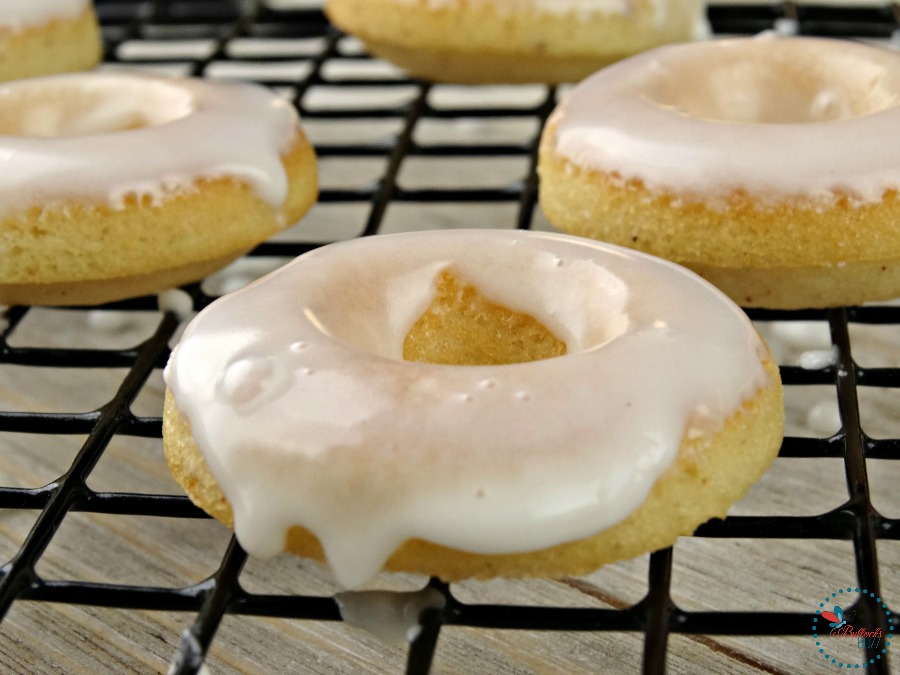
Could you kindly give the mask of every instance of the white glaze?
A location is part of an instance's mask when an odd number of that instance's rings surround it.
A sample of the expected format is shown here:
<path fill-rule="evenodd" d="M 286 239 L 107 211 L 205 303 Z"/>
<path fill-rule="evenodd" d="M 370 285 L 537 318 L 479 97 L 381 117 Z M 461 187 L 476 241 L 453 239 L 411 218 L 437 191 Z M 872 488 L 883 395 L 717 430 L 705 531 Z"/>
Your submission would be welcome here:
<path fill-rule="evenodd" d="M 335 598 L 343 620 L 350 625 L 368 631 L 380 640 L 390 645 L 400 645 L 413 642 L 421 632 L 421 614 L 428 609 L 442 610 L 447 602 L 445 596 L 436 589 L 429 587 L 415 592 L 365 591 L 352 591 L 335 594 Z"/>
<path fill-rule="evenodd" d="M 364 238 L 317 249 L 265 278 L 214 302 L 191 322 L 166 368 L 166 379 L 213 474 L 234 509 L 236 536 L 251 554 L 268 557 L 281 551 L 288 527 L 300 523 L 318 536 L 339 582 L 351 588 L 366 582 L 401 543 L 413 537 L 480 554 L 530 551 L 592 535 L 620 521 L 641 504 L 655 481 L 672 463 L 684 434 L 712 433 L 768 380 L 759 361 L 761 342 L 743 312 L 716 289 L 683 268 L 639 253 L 564 235 L 507 231 L 442 231 Z M 401 361 L 403 339 L 433 299 L 435 277 L 445 268 L 507 308 L 532 314 L 568 345 L 567 356 L 516 365 L 456 367 Z"/>
<path fill-rule="evenodd" d="M 157 296 L 157 302 L 160 313 L 161 312 L 174 314 L 179 321 L 183 321 L 190 317 L 193 312 L 193 300 L 189 294 L 182 289 L 172 288 L 160 292 Z"/>
<path fill-rule="evenodd" d="M 80 15 L 88 5 L 88 0 L 1 0 L 0 5 L 0 29 L 16 31 L 31 27 L 41 26 L 57 19 L 72 19 Z"/>
<path fill-rule="evenodd" d="M 293 107 L 264 87 L 248 84 L 229 84 L 120 72 L 66 74 L 0 84 L 0 218 L 33 206 L 61 207 L 73 201 L 99 202 L 120 209 L 128 195 L 149 196 L 155 204 L 180 191 L 193 188 L 196 179 L 232 176 L 251 185 L 271 206 L 280 206 L 287 196 L 287 179 L 280 157 L 289 150 L 296 138 L 298 121 Z"/>
<path fill-rule="evenodd" d="M 763 202 L 797 199 L 826 206 L 843 194 L 854 203 L 880 202 L 886 190 L 900 187 L 900 53 L 845 41 L 767 36 L 662 47 L 606 68 L 575 87 L 550 118 L 557 126 L 554 150 L 573 164 L 611 174 L 622 180 L 639 179 L 651 190 L 720 203 L 736 190 L 743 190 Z"/>
<path fill-rule="evenodd" d="M 100 310 L 89 310 L 86 315 L 87 324 L 90 329 L 106 334 L 111 335 L 124 332 L 135 326 L 133 313 L 128 311 Z"/>
<path fill-rule="evenodd" d="M 800 356 L 799 361 L 800 367 L 807 370 L 819 370 L 827 368 L 835 364 L 837 361 L 839 354 L 836 346 L 833 346 L 829 349 L 804 351 Z"/>
<path fill-rule="evenodd" d="M 836 400 L 832 395 L 819 401 L 810 407 L 806 404 L 804 404 L 808 409 L 805 420 L 806 427 L 815 434 L 821 435 L 823 437 L 828 437 L 839 432 L 842 426 L 842 421 L 839 407 Z"/>

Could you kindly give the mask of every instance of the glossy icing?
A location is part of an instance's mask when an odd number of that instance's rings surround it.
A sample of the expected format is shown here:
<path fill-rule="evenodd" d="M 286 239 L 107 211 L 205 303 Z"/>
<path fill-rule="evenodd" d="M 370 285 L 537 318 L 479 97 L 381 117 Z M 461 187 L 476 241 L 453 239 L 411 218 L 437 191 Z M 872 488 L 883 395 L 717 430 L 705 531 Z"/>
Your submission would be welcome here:
<path fill-rule="evenodd" d="M 0 217 L 35 206 L 60 207 L 73 201 L 100 202 L 119 209 L 128 195 L 150 198 L 155 204 L 180 190 L 191 189 L 196 179 L 232 176 L 251 185 L 263 200 L 278 207 L 287 196 L 287 178 L 280 158 L 294 143 L 299 122 L 292 106 L 261 85 L 212 83 L 196 79 L 180 79 L 124 72 L 70 74 L 10 82 L 0 86 Z"/>
<path fill-rule="evenodd" d="M 160 292 L 157 296 L 157 300 L 159 311 L 161 312 L 174 314 L 179 321 L 183 321 L 190 317 L 193 311 L 193 300 L 189 294 L 182 289 L 172 288 Z"/>
<path fill-rule="evenodd" d="M 80 15 L 88 5 L 89 0 L 1 0 L 0 5 L 0 28 L 19 30 L 29 27 L 40 26 L 56 19 L 71 19 Z"/>
<path fill-rule="evenodd" d="M 568 236 L 529 232 L 472 230 L 427 232 L 364 238 L 321 248 L 209 306 L 189 324 L 166 369 L 166 380 L 212 472 L 234 509 L 236 536 L 251 554 L 270 557 L 283 549 L 287 528 L 300 523 L 318 536 L 340 584 L 355 588 L 371 578 L 400 544 L 415 537 L 458 549 L 486 554 L 530 551 L 590 536 L 620 521 L 641 504 L 655 481 L 673 462 L 683 436 L 711 434 L 769 379 L 759 361 L 762 343 L 743 312 L 713 287 L 683 268 L 636 252 Z M 566 357 L 502 366 L 445 366 L 401 361 L 403 339 L 433 299 L 435 277 L 447 269 L 492 301 L 535 317 L 568 345 Z"/>
<path fill-rule="evenodd" d="M 366 630 L 387 644 L 400 645 L 413 642 L 421 632 L 421 614 L 428 609 L 443 610 L 446 603 L 446 597 L 436 589 L 428 587 L 415 592 L 370 591 L 349 591 L 336 594 L 334 599 L 338 605 L 342 618 L 347 624 Z"/>
<path fill-rule="evenodd" d="M 754 38 L 721 40 L 659 48 L 606 68 L 575 87 L 552 115 L 551 125 L 557 125 L 552 149 L 573 164 L 614 175 L 618 180 L 641 180 L 651 191 L 670 192 L 703 200 L 722 200 L 739 189 L 766 203 L 795 198 L 825 206 L 844 195 L 853 203 L 881 202 L 885 191 L 900 185 L 900 53 L 847 41 L 767 35 Z"/>

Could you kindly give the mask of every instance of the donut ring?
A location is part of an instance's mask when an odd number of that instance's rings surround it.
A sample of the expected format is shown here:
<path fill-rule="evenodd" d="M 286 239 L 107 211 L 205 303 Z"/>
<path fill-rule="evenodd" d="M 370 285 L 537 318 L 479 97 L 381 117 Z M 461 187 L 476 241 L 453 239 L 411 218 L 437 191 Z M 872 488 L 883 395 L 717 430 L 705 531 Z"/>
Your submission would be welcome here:
<path fill-rule="evenodd" d="M 777 366 L 744 314 L 719 292 L 683 268 L 641 254 L 566 236 L 526 232 L 472 230 L 370 237 L 317 249 L 253 285 L 215 301 L 189 324 L 167 367 L 163 443 L 170 468 L 193 501 L 234 530 L 249 553 L 266 557 L 284 550 L 328 561 L 342 585 L 358 587 L 381 568 L 436 575 L 446 580 L 498 576 L 560 576 L 588 572 L 605 563 L 664 547 L 711 517 L 722 516 L 778 454 L 784 419 Z M 459 307 L 445 304 L 436 281 L 448 273 L 504 309 L 526 313 L 565 343 L 567 355 L 515 364 L 454 366 L 406 360 L 411 335 L 427 343 L 445 338 L 423 318 L 453 314 Z M 498 328 L 504 346 L 522 337 L 517 324 L 515 329 Z M 472 326 L 491 321 L 491 310 L 478 310 Z M 468 303 L 466 294 L 450 293 L 451 302 Z"/>
<path fill-rule="evenodd" d="M 900 53 L 839 40 L 766 36 L 665 47 L 615 65 L 579 84 L 553 113 L 543 134 L 540 153 L 540 203 L 550 222 L 564 231 L 624 245 L 678 262 L 706 277 L 741 305 L 789 309 L 854 304 L 900 296 L 900 133 Z"/>
<path fill-rule="evenodd" d="M 99 28 L 96 16 L 89 0 L 4 0 L 0 6 L 0 81 L 57 73 L 85 70 L 94 67 L 101 59 L 101 42 Z"/>
<path fill-rule="evenodd" d="M 562 82 L 579 80 L 611 62 L 664 43 L 689 39 L 705 30 L 705 3 L 688 0 L 465 0 L 327 0 L 326 11 L 333 24 L 361 39 L 372 53 L 398 65 L 418 77 L 434 81 L 478 84 L 483 83 Z"/>
<path fill-rule="evenodd" d="M 118 73 L 91 73 L 47 77 L 0 84 L 0 153 L 5 159 L 0 179 L 0 304 L 92 304 L 145 294 L 196 280 L 245 253 L 275 232 L 295 222 L 314 202 L 317 192 L 315 157 L 292 106 L 262 87 Z"/>

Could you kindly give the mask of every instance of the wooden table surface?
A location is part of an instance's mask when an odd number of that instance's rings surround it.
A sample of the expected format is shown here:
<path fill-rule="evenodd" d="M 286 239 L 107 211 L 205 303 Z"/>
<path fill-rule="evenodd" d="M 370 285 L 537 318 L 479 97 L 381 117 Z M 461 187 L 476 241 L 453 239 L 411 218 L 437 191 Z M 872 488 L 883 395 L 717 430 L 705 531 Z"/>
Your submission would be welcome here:
<path fill-rule="evenodd" d="M 820 597 L 836 587 L 857 583 L 853 551 L 850 541 L 795 539 L 725 539 L 683 537 L 674 549 L 672 598 L 679 607 L 693 611 L 815 611 Z M 192 612 L 149 611 L 18 600 L 0 625 L 0 673 L 166 673 L 183 631 L 195 618 Z M 214 521 L 74 512 L 67 514 L 36 568 L 40 578 L 180 588 L 201 581 L 217 569 L 231 534 Z M 220 627 L 206 662 L 211 673 L 402 673 L 406 653 L 344 623 L 229 615 Z M 643 635 L 626 632 L 518 631 L 447 627 L 441 632 L 434 673 L 640 673 Z M 828 673 L 834 668 L 819 661 L 810 636 L 674 635 L 670 637 L 667 670 L 673 673 Z M 624 609 L 647 594 L 648 555 L 633 560 L 608 566 L 587 577 L 557 581 L 492 581 L 455 584 L 453 593 L 464 602 Z M 157 311 L 69 310 L 34 308 L 9 337 L 11 347 L 117 349 L 135 346 L 152 334 L 162 317 Z M 0 411 L 87 412 L 106 403 L 121 383 L 123 369 L 19 366 L 0 362 Z M 848 499 L 843 463 L 836 459 L 781 459 L 731 512 L 735 515 L 814 515 L 832 510 Z M 86 481 L 92 490 L 147 494 L 182 494 L 166 468 L 159 438 L 115 436 Z M 0 434 L 0 487 L 38 488 L 64 475 L 84 441 L 84 436 L 4 432 Z M 398 182 L 409 189 L 478 184 L 497 187 L 522 178 L 528 168 L 527 157 L 443 159 L 417 156 L 404 161 Z M 384 218 L 382 232 L 449 227 L 514 227 L 516 203 L 393 203 Z M 330 596 L 338 590 L 325 567 L 286 555 L 269 561 L 250 560 L 241 576 L 242 586 L 252 593 Z M 482 119 L 475 117 L 422 120 L 416 131 L 419 143 L 501 143 L 528 140 L 536 131 L 532 118 Z M 787 387 L 787 435 L 827 438 L 840 428 L 834 385 Z M 832 344 L 824 321 L 759 322 L 782 365 L 809 364 Z M 369 214 L 367 203 L 318 204 L 304 221 L 276 239 L 286 241 L 323 241 L 357 236 Z M 855 361 L 869 367 L 900 368 L 900 325 L 855 325 L 850 326 Z M 859 389 L 862 429 L 875 438 L 900 438 L 900 391 L 888 388 Z M 384 173 L 385 157 L 322 157 L 319 168 L 325 190 L 367 185 Z M 400 123 L 392 118 L 339 123 L 315 118 L 305 125 L 316 144 L 391 138 Z M 431 90 L 432 105 L 521 101 L 528 106 L 543 96 L 543 87 L 442 87 Z M 873 503 L 884 516 L 900 518 L 900 458 L 867 462 Z M 350 92 L 320 88 L 309 92 L 305 105 L 369 105 L 376 99 L 400 104 L 413 95 L 406 86 Z M 0 510 L 0 561 L 13 558 L 37 518 L 36 510 Z M 879 541 L 877 549 L 883 596 L 900 608 L 900 541 Z M 241 262 L 206 282 L 211 294 L 230 290 L 284 261 L 260 258 Z M 164 387 L 160 370 L 153 372 L 131 409 L 140 416 L 161 416 Z M 407 575 L 381 575 L 376 586 L 391 590 L 416 590 L 427 580 Z M 213 66 L 216 77 L 244 76 L 259 63 L 236 59 Z M 120 46 L 120 56 L 144 52 L 145 40 Z M 177 46 L 187 54 L 202 51 L 202 40 Z M 361 62 L 358 67 L 391 74 L 390 66 Z M 281 70 L 305 67 L 300 56 L 295 65 L 278 64 Z M 536 213 L 534 227 L 553 229 Z M 900 672 L 900 655 L 893 656 L 893 672 Z M 242 49 L 259 48 L 248 39 Z M 359 48 L 347 39 L 347 51 Z"/>

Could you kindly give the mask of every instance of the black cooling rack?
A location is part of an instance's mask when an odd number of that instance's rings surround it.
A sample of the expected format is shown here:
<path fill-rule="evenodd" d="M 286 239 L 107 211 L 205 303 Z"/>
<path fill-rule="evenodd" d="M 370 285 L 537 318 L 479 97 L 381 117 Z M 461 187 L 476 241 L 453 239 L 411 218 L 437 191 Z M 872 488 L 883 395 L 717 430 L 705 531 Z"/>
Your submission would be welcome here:
<path fill-rule="evenodd" d="M 106 44 L 105 60 L 202 76 L 238 60 L 232 47 L 238 39 L 310 39 L 316 47 L 303 55 L 300 74 L 256 77 L 257 81 L 286 91 L 306 120 L 396 121 L 398 130 L 388 139 L 362 143 L 318 142 L 319 158 L 382 159 L 384 167 L 376 179 L 362 186 L 323 188 L 321 204 L 360 204 L 366 213 L 356 237 L 382 232 L 388 209 L 400 204 L 501 204 L 509 206 L 507 227 L 534 227 L 537 180 L 534 169 L 539 128 L 555 104 L 558 91 L 546 87 L 528 104 L 502 102 L 463 108 L 435 104 L 429 95 L 433 87 L 392 73 L 362 77 L 330 74 L 333 64 L 367 62 L 369 57 L 329 26 L 320 9 L 281 11 L 267 9 L 250 0 L 96 0 Z M 43 580 L 35 570 L 66 515 L 72 512 L 199 519 L 206 517 L 181 496 L 102 492 L 89 489 L 87 479 L 114 437 L 159 439 L 161 418 L 133 414 L 132 405 L 153 372 L 164 365 L 179 321 L 172 314 L 163 314 L 150 337 L 133 348 L 112 350 L 10 346 L 31 308 L 8 308 L 0 337 L 0 367 L 106 369 L 124 373 L 114 396 L 94 411 L 76 414 L 0 410 L 0 433 L 87 437 L 67 472 L 36 490 L 0 486 L 0 509 L 25 509 L 39 514 L 22 547 L 0 569 L 0 617 L 5 617 L 15 603 L 33 601 L 139 610 L 186 611 L 185 628 L 172 662 L 174 673 L 197 672 L 224 617 L 250 615 L 318 621 L 341 620 L 331 597 L 252 594 L 238 583 L 246 555 L 233 540 L 215 574 L 201 583 L 178 589 L 151 586 Z M 835 390 L 842 424 L 839 433 L 826 438 L 786 437 L 780 455 L 808 460 L 843 459 L 848 499 L 836 509 L 816 516 L 745 516 L 713 521 L 698 529 L 697 537 L 743 539 L 835 539 L 853 542 L 856 584 L 880 592 L 877 540 L 900 540 L 900 520 L 884 517 L 872 506 L 866 459 L 900 460 L 900 439 L 872 439 L 861 428 L 858 400 L 860 387 L 900 389 L 900 369 L 862 367 L 854 361 L 850 333 L 854 323 L 900 327 L 900 306 L 870 306 L 799 312 L 752 311 L 750 316 L 759 322 L 826 321 L 839 357 L 834 365 L 817 371 L 782 365 L 783 382 L 790 386 L 824 385 Z M 481 605 L 456 601 L 451 587 L 432 581 L 447 597 L 446 609 L 428 611 L 422 618 L 424 629 L 409 651 L 408 673 L 427 673 L 443 626 L 566 631 L 628 631 L 643 635 L 643 673 L 665 673 L 669 636 L 675 634 L 754 635 L 804 635 L 810 632 L 810 613 L 770 612 L 684 611 L 673 602 L 670 592 L 672 549 L 651 555 L 646 597 L 623 609 Z M 878 9 L 799 7 L 793 3 L 773 3 L 763 6 L 714 6 L 708 11 L 715 33 L 749 34 L 768 29 L 811 34 L 897 40 L 900 4 Z M 475 184 L 446 188 L 405 188 L 398 179 L 403 163 L 415 157 L 444 161 L 455 157 L 518 158 L 528 165 L 524 178 L 496 188 Z M 473 119 L 532 119 L 535 130 L 525 142 L 478 144 L 420 143 L 414 132 L 423 121 Z M 413 90 L 403 103 L 367 103 L 361 107 L 310 101 L 309 92 L 323 86 L 338 93 L 369 88 Z M 132 55 L 134 43 L 173 43 L 184 40 L 202 40 L 206 46 L 202 57 Z M 278 240 L 261 245 L 250 255 L 291 258 L 325 242 Z M 107 306 L 99 311 L 154 311 L 156 298 L 142 298 Z M 297 56 L 241 55 L 241 66 L 286 64 Z M 870 625 L 888 626 L 872 606 L 862 603 L 857 609 Z M 213 299 L 197 284 L 186 287 L 198 309 Z M 888 661 L 871 648 L 869 672 L 888 673 Z M 88 310 L 74 308 L 71 317 Z"/>

